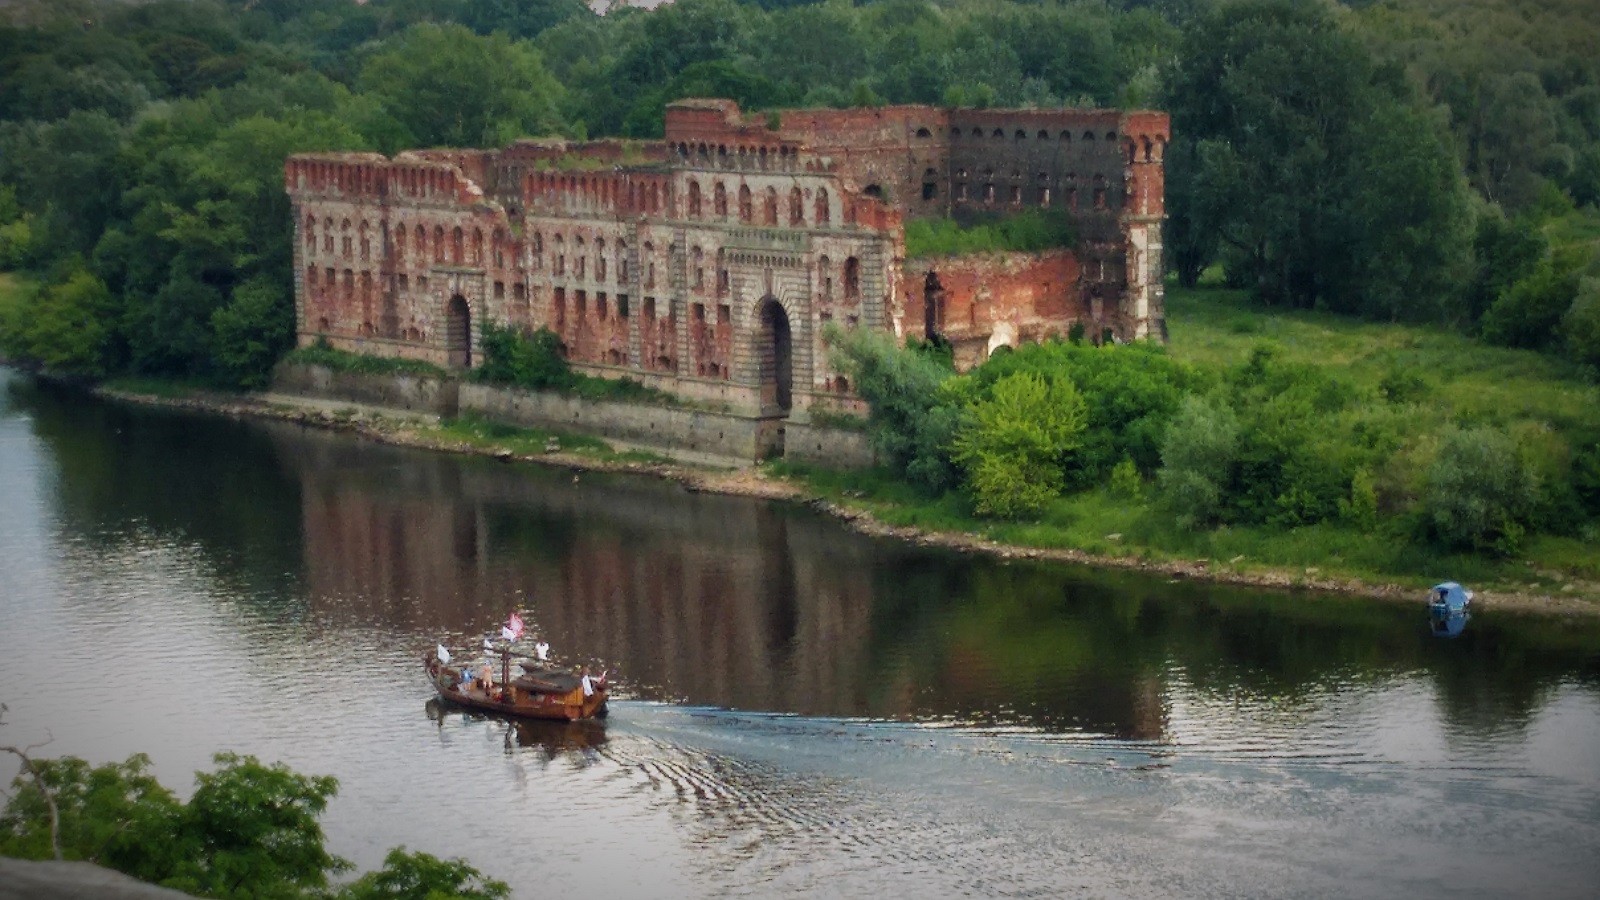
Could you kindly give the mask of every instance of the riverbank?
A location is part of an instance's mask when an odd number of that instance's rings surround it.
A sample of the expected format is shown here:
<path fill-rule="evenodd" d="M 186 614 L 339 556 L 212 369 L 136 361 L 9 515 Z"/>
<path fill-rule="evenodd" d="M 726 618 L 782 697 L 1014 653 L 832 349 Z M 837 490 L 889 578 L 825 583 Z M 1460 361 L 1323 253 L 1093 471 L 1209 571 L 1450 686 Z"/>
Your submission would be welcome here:
<path fill-rule="evenodd" d="M 692 490 L 777 501 L 804 503 L 836 518 L 858 533 L 1010 559 L 1028 559 L 1143 571 L 1157 576 L 1323 594 L 1358 595 L 1389 602 L 1418 603 L 1430 579 L 1419 578 L 1410 583 L 1326 572 L 1320 567 L 1289 568 L 1258 565 L 1244 559 L 1164 557 L 1151 547 L 1125 546 L 1112 553 L 1065 547 L 1041 547 L 998 539 L 979 530 L 955 531 L 892 523 L 884 513 L 883 501 L 873 501 L 853 489 L 824 484 L 802 472 L 779 472 L 769 467 L 721 469 L 681 464 L 636 450 L 616 450 L 593 438 L 506 426 L 483 420 L 440 421 L 437 417 L 285 395 L 235 395 L 179 388 L 122 383 L 95 388 L 96 395 L 120 401 L 231 416 L 276 420 L 346 432 L 368 440 L 400 446 L 558 467 L 573 471 L 625 473 L 673 480 Z M 1569 580 L 1558 593 L 1477 587 L 1479 608 L 1557 616 L 1600 616 L 1600 585 Z"/>

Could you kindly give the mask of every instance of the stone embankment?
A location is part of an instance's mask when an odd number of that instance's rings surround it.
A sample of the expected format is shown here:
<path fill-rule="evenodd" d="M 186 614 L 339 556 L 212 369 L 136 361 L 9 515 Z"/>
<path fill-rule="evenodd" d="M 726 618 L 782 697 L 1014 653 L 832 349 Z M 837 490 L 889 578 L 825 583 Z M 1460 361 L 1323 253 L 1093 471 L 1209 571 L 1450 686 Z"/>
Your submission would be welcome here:
<path fill-rule="evenodd" d="M 1327 576 L 1314 567 L 1302 570 L 1268 570 L 1239 568 L 1236 560 L 1153 560 L 1140 557 L 1132 547 L 1128 556 L 1093 554 L 1074 549 L 1034 548 L 998 543 L 975 533 L 935 532 L 886 524 L 866 510 L 814 497 L 802 483 L 770 476 L 754 467 L 720 469 L 673 463 L 608 459 L 557 450 L 534 454 L 519 454 L 454 440 L 438 430 L 436 417 L 320 399 L 274 395 L 248 396 L 197 393 L 182 397 L 161 397 L 100 388 L 99 395 L 130 402 L 203 411 L 232 416 L 272 419 L 349 432 L 380 443 L 561 467 L 577 471 L 625 472 L 674 480 L 692 490 L 806 504 L 836 518 L 859 533 L 965 552 L 983 553 L 1007 559 L 1027 559 L 1142 571 L 1158 576 L 1303 592 L 1307 595 L 1358 595 L 1391 602 L 1421 603 L 1422 591 L 1417 587 Z M 1600 616 L 1600 585 L 1583 584 L 1561 594 L 1478 590 L 1475 601 L 1481 608 L 1563 616 Z"/>

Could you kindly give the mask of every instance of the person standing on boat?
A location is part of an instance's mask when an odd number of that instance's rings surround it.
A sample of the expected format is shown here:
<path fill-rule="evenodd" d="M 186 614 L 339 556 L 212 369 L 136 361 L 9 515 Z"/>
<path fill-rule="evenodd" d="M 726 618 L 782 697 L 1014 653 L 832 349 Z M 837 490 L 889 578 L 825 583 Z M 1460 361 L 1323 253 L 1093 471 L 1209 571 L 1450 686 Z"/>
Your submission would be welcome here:
<path fill-rule="evenodd" d="M 592 697 L 596 691 L 587 666 L 583 666 L 581 669 L 580 681 L 584 697 Z"/>
<path fill-rule="evenodd" d="M 542 663 L 548 661 L 549 644 L 542 639 L 536 642 L 534 649 L 536 660 Z"/>

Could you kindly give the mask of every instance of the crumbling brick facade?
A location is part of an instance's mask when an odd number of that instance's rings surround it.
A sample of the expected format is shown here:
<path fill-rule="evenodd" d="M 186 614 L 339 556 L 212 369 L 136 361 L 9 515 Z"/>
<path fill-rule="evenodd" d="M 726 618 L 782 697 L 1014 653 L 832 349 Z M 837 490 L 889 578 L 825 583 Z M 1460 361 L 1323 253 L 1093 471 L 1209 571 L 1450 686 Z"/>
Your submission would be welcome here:
<path fill-rule="evenodd" d="M 730 101 L 690 100 L 668 106 L 664 140 L 647 143 L 523 141 L 501 151 L 433 150 L 397 154 L 304 154 L 286 161 L 286 185 L 295 209 L 297 322 L 300 341 L 466 368 L 479 362 L 483 322 L 554 331 L 577 371 L 628 377 L 741 414 L 780 420 L 858 406 L 846 378 L 830 365 L 822 334 L 827 323 L 950 340 L 962 365 L 974 364 L 999 347 L 1065 333 L 1077 323 L 1093 338 L 1164 336 L 1161 284 L 1162 154 L 1169 132 L 1165 113 L 1104 110 L 974 110 L 925 107 L 794 111 L 746 119 Z M 1078 247 L 1041 253 L 907 260 L 902 223 L 910 218 L 1000 215 L 1029 206 L 1066 209 L 1078 230 Z"/>

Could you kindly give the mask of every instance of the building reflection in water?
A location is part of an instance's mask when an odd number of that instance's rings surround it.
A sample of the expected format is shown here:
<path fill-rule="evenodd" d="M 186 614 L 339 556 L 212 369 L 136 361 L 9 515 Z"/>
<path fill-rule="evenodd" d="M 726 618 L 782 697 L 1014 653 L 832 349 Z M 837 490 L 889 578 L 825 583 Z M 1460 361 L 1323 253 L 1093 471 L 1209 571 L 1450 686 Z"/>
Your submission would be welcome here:
<path fill-rule="evenodd" d="M 931 717 L 980 722 L 1020 718 L 1055 727 L 1085 727 L 1138 738 L 1158 738 L 1164 726 L 1159 684 L 1147 678 L 1104 680 L 1103 673 L 1050 667 L 1056 682 L 1007 663 L 1014 639 L 969 639 L 950 630 L 972 606 L 964 596 L 924 596 L 928 576 L 947 590 L 971 590 L 970 559 L 945 559 L 901 545 L 862 538 L 807 510 L 737 498 L 698 494 L 649 478 L 566 473 L 479 460 L 411 453 L 330 436 L 285 431 L 279 451 L 300 479 L 306 580 L 312 614 L 331 622 L 380 626 L 401 633 L 446 633 L 465 645 L 516 608 L 565 663 L 590 662 L 616 670 L 624 696 L 719 707 L 830 716 Z M 1059 709 L 1059 701 L 1075 702 L 1077 713 Z"/>

